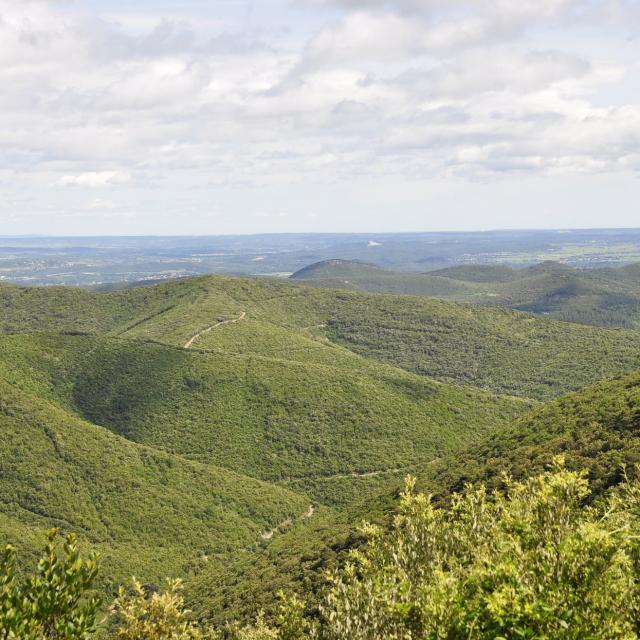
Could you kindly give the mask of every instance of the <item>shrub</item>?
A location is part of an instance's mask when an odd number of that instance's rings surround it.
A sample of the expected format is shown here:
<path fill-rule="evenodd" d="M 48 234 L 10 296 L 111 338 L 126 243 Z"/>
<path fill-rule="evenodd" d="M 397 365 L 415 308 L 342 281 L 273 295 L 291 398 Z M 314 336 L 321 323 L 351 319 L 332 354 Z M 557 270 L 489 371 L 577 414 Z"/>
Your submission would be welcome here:
<path fill-rule="evenodd" d="M 640 492 L 635 484 L 627 487 L 621 493 L 611 496 L 601 508 L 584 507 L 589 491 L 585 475 L 564 470 L 556 463 L 556 469 L 518 484 L 505 478 L 506 490 L 489 496 L 485 488 L 468 486 L 463 493 L 454 496 L 450 509 L 436 509 L 427 495 L 413 493 L 413 482 L 409 482 L 390 532 L 368 526 L 369 543 L 354 555 L 344 570 L 333 576 L 323 607 L 321 637 L 327 640 L 494 639 L 619 640 L 637 638 L 638 589 L 635 562 L 637 544 L 635 537 Z"/>
<path fill-rule="evenodd" d="M 184 608 L 184 600 L 181 594 L 182 584 L 180 580 L 168 580 L 166 589 L 159 593 L 155 592 L 149 595 L 145 591 L 139 581 L 134 578 L 132 591 L 129 593 L 122 587 L 112 607 L 112 613 L 117 624 L 116 640 L 215 640 L 218 636 L 211 631 L 199 629 L 197 625 L 188 619 L 189 611 Z"/>
<path fill-rule="evenodd" d="M 83 561 L 78 550 L 76 538 L 72 533 L 65 537 L 61 550 L 57 530 L 51 530 L 47 537 L 47 542 L 38 564 L 36 573 L 19 582 L 16 574 L 14 549 L 8 546 L 0 556 L 0 639 L 6 640 L 85 640 L 94 632 L 99 599 L 88 594 L 98 571 L 95 556 Z"/>
<path fill-rule="evenodd" d="M 228 626 L 224 637 L 239 640 L 638 640 L 640 549 L 637 532 L 640 524 L 640 482 L 626 483 L 594 504 L 589 504 L 589 487 L 584 473 L 567 471 L 558 459 L 550 471 L 519 483 L 504 477 L 504 489 L 490 494 L 482 484 L 454 495 L 449 509 L 436 508 L 428 496 L 414 491 L 414 481 L 409 480 L 390 530 L 366 525 L 367 544 L 351 554 L 348 564 L 330 577 L 319 615 L 312 620 L 305 616 L 306 604 L 297 598 L 285 599 L 273 629 L 261 614 L 252 626 Z M 74 536 L 67 536 L 60 554 L 55 532 L 51 532 L 36 574 L 19 583 L 16 577 L 13 550 L 8 547 L 0 557 L 0 640 L 87 640 L 93 631 L 98 600 L 86 595 L 95 576 L 95 559 L 81 560 Z M 180 581 L 169 581 L 164 592 L 147 594 L 135 579 L 130 593 L 122 589 L 112 608 L 116 640 L 218 640 L 216 632 L 196 626 L 184 606 Z"/>

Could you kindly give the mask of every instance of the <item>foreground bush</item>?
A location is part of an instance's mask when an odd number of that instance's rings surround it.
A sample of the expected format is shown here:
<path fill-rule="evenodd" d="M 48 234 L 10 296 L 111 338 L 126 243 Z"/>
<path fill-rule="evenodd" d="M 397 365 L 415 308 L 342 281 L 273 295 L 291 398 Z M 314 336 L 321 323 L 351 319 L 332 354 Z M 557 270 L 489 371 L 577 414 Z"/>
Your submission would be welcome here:
<path fill-rule="evenodd" d="M 612 640 L 637 638 L 638 602 L 638 486 L 628 485 L 599 508 L 584 507 L 589 491 L 585 476 L 559 468 L 521 483 L 507 482 L 506 492 L 489 496 L 483 487 L 469 488 L 455 497 L 449 510 L 437 509 L 426 495 L 413 493 L 411 483 L 402 497 L 391 532 L 369 527 L 369 545 L 355 554 L 345 570 L 334 576 L 323 608 L 321 637 L 332 640 L 427 639 L 590 639 Z"/>
<path fill-rule="evenodd" d="M 345 568 L 330 577 L 319 615 L 306 619 L 304 602 L 295 598 L 285 601 L 281 611 L 270 617 L 279 621 L 273 629 L 261 615 L 253 626 L 230 626 L 217 634 L 188 621 L 178 582 L 170 582 L 163 593 L 146 594 L 136 581 L 132 592 L 121 591 L 112 609 L 116 640 L 202 640 L 223 637 L 238 640 L 630 640 L 639 638 L 640 483 L 626 483 L 596 506 L 585 506 L 590 492 L 584 474 L 566 471 L 558 461 L 551 471 L 523 482 L 505 481 L 505 491 L 489 495 L 484 487 L 467 487 L 446 510 L 435 507 L 428 496 L 416 492 L 409 481 L 390 530 L 367 526 L 368 544 L 352 555 Z M 73 538 L 68 538 L 60 558 L 52 534 L 36 575 L 17 587 L 11 550 L 6 551 L 0 567 L 0 640 L 86 640 L 94 627 L 97 600 L 82 597 L 95 575 L 94 562 L 81 562 Z"/>
<path fill-rule="evenodd" d="M 193 622 L 188 620 L 181 591 L 181 582 L 177 580 L 168 580 L 166 589 L 159 593 L 146 594 L 139 582 L 134 579 L 131 594 L 122 588 L 112 607 L 112 613 L 117 625 L 116 639 L 121 640 L 213 640 L 219 637 L 211 631 L 202 631 Z"/>
<path fill-rule="evenodd" d="M 13 548 L 7 547 L 0 555 L 0 640 L 86 640 L 95 629 L 96 613 L 100 602 L 96 597 L 87 594 L 97 574 L 95 558 L 91 557 L 86 561 L 81 559 L 75 536 L 70 533 L 60 545 L 56 529 L 48 533 L 48 539 L 35 574 L 20 581 L 16 574 Z"/>

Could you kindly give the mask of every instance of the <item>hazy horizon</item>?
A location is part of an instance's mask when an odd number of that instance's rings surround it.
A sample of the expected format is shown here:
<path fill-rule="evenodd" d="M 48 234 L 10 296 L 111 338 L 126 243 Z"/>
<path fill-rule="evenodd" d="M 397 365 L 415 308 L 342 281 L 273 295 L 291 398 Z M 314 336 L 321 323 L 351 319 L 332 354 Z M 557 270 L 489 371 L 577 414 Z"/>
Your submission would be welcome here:
<path fill-rule="evenodd" d="M 618 227 L 566 227 L 514 228 L 457 229 L 419 230 L 415 231 L 403 230 L 391 230 L 379 231 L 363 229 L 351 231 L 282 231 L 276 231 L 258 232 L 250 231 L 234 233 L 204 233 L 182 234 L 177 233 L 119 234 L 114 233 L 106 234 L 75 234 L 71 233 L 61 234 L 18 233 L 14 234 L 0 234 L 0 238 L 4 239 L 17 238 L 32 238 L 37 239 L 58 238 L 62 239 L 69 238 L 184 238 L 263 236 L 275 235 L 326 236 L 334 235 L 339 236 L 389 235 L 474 234 L 545 232 L 565 233 L 576 232 L 610 232 L 640 231 L 640 226 Z"/>

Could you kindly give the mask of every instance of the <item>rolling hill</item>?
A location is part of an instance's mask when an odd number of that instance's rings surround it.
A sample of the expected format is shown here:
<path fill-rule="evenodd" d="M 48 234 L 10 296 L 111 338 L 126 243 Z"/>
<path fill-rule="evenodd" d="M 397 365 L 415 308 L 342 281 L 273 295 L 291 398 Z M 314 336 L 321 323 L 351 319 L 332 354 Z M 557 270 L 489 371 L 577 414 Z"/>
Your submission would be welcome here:
<path fill-rule="evenodd" d="M 378 296 L 357 294 L 358 304 L 343 304 L 328 324 L 327 335 L 331 340 L 367 357 L 377 359 L 438 380 L 489 389 L 495 392 L 545 400 L 606 377 L 638 368 L 637 350 L 640 333 L 561 322 L 514 311 L 478 305 L 459 304 L 427 298 Z"/>
<path fill-rule="evenodd" d="M 74 289 L 1 287 L 0 383 L 1 473 L 0 530 L 3 541 L 18 543 L 28 555 L 40 546 L 44 530 L 54 525 L 77 532 L 83 542 L 101 552 L 107 589 L 134 573 L 148 582 L 157 582 L 164 574 L 185 575 L 217 556 L 249 551 L 267 544 L 275 534 L 314 514 L 311 503 L 345 504 L 389 475 L 400 475 L 421 455 L 431 458 L 456 449 L 526 409 L 528 403 L 479 390 L 443 384 L 360 356 L 317 335 L 322 329 L 310 326 L 335 303 L 331 296 L 307 300 L 305 288 L 232 278 L 205 278 L 103 293 Z"/>
<path fill-rule="evenodd" d="M 190 584 L 194 605 L 206 618 L 211 606 L 239 607 L 238 600 L 256 590 L 247 607 L 270 599 L 276 586 L 288 584 L 287 571 L 306 585 L 318 580 L 317 569 L 332 565 L 342 548 L 353 543 L 351 523 L 385 507 L 370 497 L 387 493 L 408 472 L 418 472 L 427 464 L 446 471 L 439 463 L 483 443 L 541 402 L 610 376 L 640 368 L 640 333 L 583 326 L 509 310 L 416 297 L 316 288 L 292 282 L 209 276 L 104 292 L 77 289 L 0 287 L 0 483 L 0 536 L 34 552 L 44 529 L 55 524 L 79 533 L 84 544 L 97 548 L 104 557 L 105 590 L 134 572 L 153 584 L 164 574 L 195 576 Z M 290 568 L 299 558 L 305 568 L 301 575 Z"/>
<path fill-rule="evenodd" d="M 83 333 L 183 347 L 194 337 L 190 350 L 218 351 L 333 366 L 367 368 L 377 361 L 446 383 L 474 386 L 497 393 L 544 400 L 615 374 L 640 368 L 640 333 L 584 326 L 481 305 L 467 305 L 413 296 L 376 295 L 349 291 L 317 289 L 295 284 L 264 280 L 212 276 L 106 293 L 50 288 L 22 289 L 15 287 L 0 287 L 5 303 L 0 314 L 0 327 L 5 333 L 31 331 Z M 353 359 L 353 352 L 366 358 Z"/>
<path fill-rule="evenodd" d="M 590 386 L 579 392 L 568 394 L 533 409 L 469 447 L 435 461 L 425 461 L 418 473 L 418 488 L 432 494 L 437 503 L 446 503 L 451 493 L 462 489 L 465 483 L 484 482 L 495 489 L 501 486 L 504 472 L 518 480 L 546 470 L 554 455 L 564 455 L 568 469 L 586 470 L 595 499 L 623 479 L 623 464 L 631 476 L 638 474 L 635 465 L 640 464 L 640 373 L 636 372 Z M 322 585 L 322 573 L 344 563 L 347 552 L 360 544 L 358 528 L 363 519 L 385 523 L 393 511 L 402 482 L 399 478 L 388 479 L 376 498 L 368 497 L 366 503 L 355 501 L 345 513 L 327 512 L 314 521 L 300 521 L 271 545 L 254 552 L 233 554 L 217 565 L 205 567 L 188 582 L 188 593 L 191 604 L 202 618 L 221 622 L 228 616 L 250 617 L 255 610 L 248 603 L 273 610 L 276 602 L 275 593 L 282 589 L 309 595 L 317 594 Z M 222 584 L 223 590 L 211 587 Z"/>
<path fill-rule="evenodd" d="M 477 292 L 475 287 L 471 284 L 451 278 L 435 276 L 428 274 L 396 272 L 387 270 L 373 264 L 337 259 L 333 259 L 312 264 L 290 275 L 291 280 L 305 283 L 311 286 L 377 293 L 391 293 L 403 295 L 429 296 L 458 301 L 472 301 Z"/>
<path fill-rule="evenodd" d="M 614 268 L 577 269 L 555 262 L 546 262 L 523 269 L 516 269 L 502 265 L 460 265 L 420 274 L 408 274 L 388 271 L 375 266 L 340 260 L 330 260 L 311 265 L 293 274 L 292 278 L 318 286 L 374 292 L 431 296 L 443 299 L 511 308 L 566 321 L 586 324 L 636 329 L 640 327 L 640 268 L 636 265 Z"/>
<path fill-rule="evenodd" d="M 101 337 L 42 334 L 0 337 L 0 378 L 131 441 L 186 458 L 274 482 L 282 482 L 323 502 L 341 500 L 340 492 L 349 490 L 333 480 L 368 473 L 378 474 L 390 469 L 400 473 L 411 467 L 417 455 L 434 458 L 480 436 L 527 408 L 524 402 L 476 390 L 441 384 L 379 363 L 360 365 L 361 358 L 347 352 L 353 366 L 291 361 L 261 356 L 216 352 L 192 351 L 164 345 Z"/>
<path fill-rule="evenodd" d="M 85 421 L 41 398 L 0 379 L 0 537 L 4 543 L 14 543 L 25 553 L 40 548 L 44 531 L 54 526 L 78 533 L 82 541 L 100 552 L 106 580 L 117 585 L 134 573 L 157 584 L 165 575 L 183 575 L 216 554 L 261 544 L 261 534 L 287 519 L 299 517 L 308 509 L 309 501 L 306 497 L 212 465 L 205 465 L 128 441 L 103 428 Z"/>
<path fill-rule="evenodd" d="M 428 489 L 439 495 L 460 489 L 464 483 L 482 481 L 494 486 L 500 485 L 502 472 L 507 471 L 516 478 L 525 478 L 544 469 L 554 455 L 564 455 L 568 468 L 588 470 L 590 480 L 596 495 L 621 481 L 623 465 L 632 476 L 637 473 L 635 466 L 640 463 L 640 373 L 635 372 L 595 384 L 542 405 L 514 420 L 508 427 L 495 432 L 473 447 L 425 466 L 419 475 Z"/>

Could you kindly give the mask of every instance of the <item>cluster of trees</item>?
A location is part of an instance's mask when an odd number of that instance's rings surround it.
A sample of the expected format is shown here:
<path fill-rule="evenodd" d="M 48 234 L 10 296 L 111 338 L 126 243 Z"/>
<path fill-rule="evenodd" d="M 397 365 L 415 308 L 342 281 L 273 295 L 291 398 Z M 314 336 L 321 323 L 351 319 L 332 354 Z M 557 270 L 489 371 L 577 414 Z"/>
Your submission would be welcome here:
<path fill-rule="evenodd" d="M 330 340 L 364 357 L 380 361 L 442 382 L 474 386 L 498 393 L 545 401 L 605 378 L 638 369 L 638 342 L 636 333 L 622 330 L 615 331 L 526 315 L 518 312 L 481 305 L 463 305 L 426 298 L 408 298 L 377 295 L 359 298 L 356 304 L 345 304 L 333 310 L 325 332 Z"/>
<path fill-rule="evenodd" d="M 100 605 L 88 592 L 96 573 L 95 558 L 81 559 L 73 535 L 60 546 L 52 532 L 35 575 L 17 580 L 12 549 L 5 550 L 0 567 L 0 640 L 82 640 L 105 637 L 121 640 L 209 640 L 225 637 L 235 640 L 486 640 L 492 639 L 629 640 L 640 638 L 640 483 L 627 481 L 600 499 L 592 500 L 585 474 L 566 470 L 559 459 L 549 471 L 519 483 L 505 477 L 502 490 L 490 493 L 482 484 L 453 495 L 448 509 L 438 508 L 409 481 L 390 529 L 366 526 L 368 543 L 352 554 L 348 563 L 329 578 L 320 609 L 310 614 L 304 602 L 295 597 L 284 600 L 280 611 L 268 617 L 270 625 L 261 614 L 254 624 L 215 630 L 199 626 L 184 608 L 179 582 L 169 582 L 165 591 L 149 594 L 135 581 L 132 589 L 122 590 L 110 609 L 109 621 L 98 633 Z"/>

